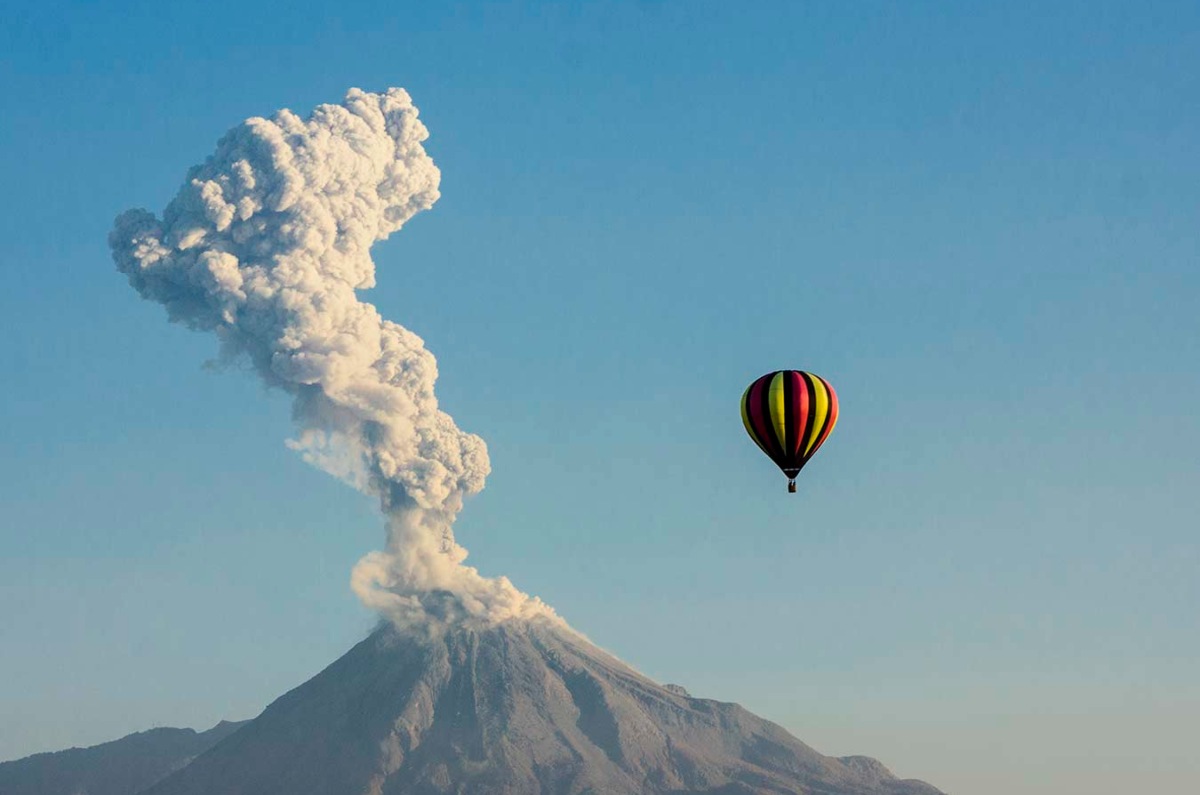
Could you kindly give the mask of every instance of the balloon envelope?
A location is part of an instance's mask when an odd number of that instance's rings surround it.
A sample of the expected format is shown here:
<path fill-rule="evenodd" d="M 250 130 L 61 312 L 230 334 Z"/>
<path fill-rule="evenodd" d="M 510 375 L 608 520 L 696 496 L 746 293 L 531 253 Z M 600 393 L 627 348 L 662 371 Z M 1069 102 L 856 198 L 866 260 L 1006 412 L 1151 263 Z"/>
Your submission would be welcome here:
<path fill-rule="evenodd" d="M 742 419 L 749 436 L 780 468 L 789 479 L 793 479 L 823 444 L 835 425 L 838 417 L 837 397 L 829 383 L 814 374 L 796 370 L 782 370 L 769 373 L 755 380 L 745 391 L 741 400 Z"/>

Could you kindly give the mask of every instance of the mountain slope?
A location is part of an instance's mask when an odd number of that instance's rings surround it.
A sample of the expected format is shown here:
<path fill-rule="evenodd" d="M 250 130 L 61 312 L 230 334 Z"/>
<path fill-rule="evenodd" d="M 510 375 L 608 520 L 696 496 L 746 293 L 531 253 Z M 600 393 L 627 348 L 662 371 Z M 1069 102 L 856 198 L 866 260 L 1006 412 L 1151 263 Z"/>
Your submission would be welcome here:
<path fill-rule="evenodd" d="M 487 630 L 453 629 L 430 640 L 406 635 L 388 626 L 379 630 L 311 680 L 281 697 L 250 724 L 145 792 L 149 795 L 418 795 L 441 793 L 512 795 L 656 794 L 691 795 L 937 795 L 938 791 L 923 782 L 898 780 L 876 761 L 863 757 L 825 758 L 778 727 L 733 704 L 688 697 L 681 689 L 661 687 L 572 633 L 548 623 L 509 622 Z"/>
<path fill-rule="evenodd" d="M 0 764 L 0 792 L 4 795 L 131 795 L 179 769 L 245 724 L 222 721 L 210 730 L 199 733 L 191 729 L 159 728 L 126 736 L 118 740 L 86 748 L 77 748 L 51 753 L 44 753 Z"/>

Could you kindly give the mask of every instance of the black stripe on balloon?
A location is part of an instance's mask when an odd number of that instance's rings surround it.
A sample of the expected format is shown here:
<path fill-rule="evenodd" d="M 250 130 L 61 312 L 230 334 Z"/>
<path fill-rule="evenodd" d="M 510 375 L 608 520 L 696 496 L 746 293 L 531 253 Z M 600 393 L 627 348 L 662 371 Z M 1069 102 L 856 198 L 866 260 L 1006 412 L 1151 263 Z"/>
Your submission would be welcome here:
<path fill-rule="evenodd" d="M 807 417 L 805 425 L 806 432 L 804 437 L 801 441 L 801 448 L 798 454 L 798 458 L 801 463 L 806 463 L 808 457 L 805 452 L 810 440 L 815 439 L 813 428 L 816 408 L 815 391 L 812 380 L 814 376 L 805 372 L 800 373 L 808 394 Z"/>
<path fill-rule="evenodd" d="M 785 462 L 788 466 L 792 465 L 794 458 L 794 437 L 798 431 L 794 407 L 795 390 L 791 371 L 782 371 L 781 376 L 783 380 L 784 430 L 783 439 L 781 440 L 784 450 Z"/>

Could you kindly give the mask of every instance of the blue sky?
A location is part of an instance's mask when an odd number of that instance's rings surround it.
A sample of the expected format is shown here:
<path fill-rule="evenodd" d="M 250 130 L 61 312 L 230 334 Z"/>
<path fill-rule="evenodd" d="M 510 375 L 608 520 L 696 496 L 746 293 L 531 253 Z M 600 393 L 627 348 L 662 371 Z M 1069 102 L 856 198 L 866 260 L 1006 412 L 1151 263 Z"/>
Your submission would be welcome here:
<path fill-rule="evenodd" d="M 1200 160 L 1197 156 L 1200 11 L 1188 3 L 811 4 L 807 3 L 341 3 L 303 14 L 283 3 L 15 3 L 0 34 L 0 310 L 5 332 L 0 361 L 0 758 L 101 741 L 155 725 L 202 725 L 249 716 L 344 652 L 375 620 L 348 590 L 349 567 L 384 538 L 371 501 L 304 463 L 283 445 L 291 432 L 287 401 L 244 372 L 207 369 L 214 340 L 167 324 L 161 308 L 139 300 L 112 265 L 105 239 L 115 214 L 133 205 L 159 210 L 224 131 L 248 116 L 339 101 L 348 87 L 409 89 L 432 133 L 427 148 L 443 171 L 441 202 L 375 250 L 379 286 L 365 295 L 386 315 L 421 334 L 440 361 L 442 406 L 489 443 L 494 473 L 457 525 L 474 564 L 546 599 L 586 634 L 652 676 L 763 713 L 824 753 L 867 753 L 953 793 L 1185 791 L 1200 783 L 1193 747 L 1200 701 L 1199 455 Z M 815 370 L 838 388 L 842 419 L 794 495 L 741 430 L 736 401 L 749 380 L 781 366 Z"/>

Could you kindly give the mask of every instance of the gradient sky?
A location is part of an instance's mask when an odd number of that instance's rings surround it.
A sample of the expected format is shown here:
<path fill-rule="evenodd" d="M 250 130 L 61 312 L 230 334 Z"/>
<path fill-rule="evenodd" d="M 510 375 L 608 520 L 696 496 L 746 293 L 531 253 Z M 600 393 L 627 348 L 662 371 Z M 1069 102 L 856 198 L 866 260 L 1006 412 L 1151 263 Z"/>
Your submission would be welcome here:
<path fill-rule="evenodd" d="M 762 713 L 826 754 L 864 753 L 954 794 L 1184 792 L 1200 789 L 1200 419 L 1200 9 L 1193 3 L 715 3 L 335 3 L 300 13 L 293 4 L 218 0 L 201 4 L 9 2 L 0 29 L 0 374 L 0 759 L 103 741 L 157 725 L 196 726 L 250 716 L 345 652 L 376 620 L 349 591 L 350 566 L 384 539 L 373 504 L 288 451 L 288 401 L 245 372 L 206 369 L 215 340 L 168 325 L 161 307 L 139 300 L 112 265 L 105 238 L 119 210 L 162 207 L 223 132 L 246 117 L 340 101 L 347 88 L 407 87 L 433 135 L 426 146 L 443 171 L 441 202 L 375 250 L 379 286 L 364 297 L 424 338 L 440 361 L 442 406 L 489 443 L 495 473 L 457 525 L 474 564 L 548 600 L 579 629 L 652 677 Z M 742 431 L 736 401 L 750 379 L 785 366 L 818 371 L 838 388 L 842 419 L 794 495 Z"/>

